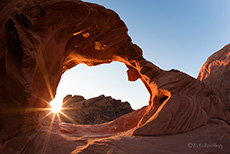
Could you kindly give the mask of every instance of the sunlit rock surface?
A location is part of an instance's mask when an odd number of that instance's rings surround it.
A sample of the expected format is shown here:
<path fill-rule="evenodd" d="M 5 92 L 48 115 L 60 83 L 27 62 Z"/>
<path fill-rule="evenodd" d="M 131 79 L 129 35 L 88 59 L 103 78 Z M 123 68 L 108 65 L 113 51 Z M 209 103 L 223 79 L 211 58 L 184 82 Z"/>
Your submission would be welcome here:
<path fill-rule="evenodd" d="M 84 99 L 84 97 L 82 96 L 77 95 L 71 96 L 73 95 L 67 95 L 63 100 L 63 108 L 66 108 L 65 113 L 67 115 L 73 119 L 74 121 L 68 120 L 65 116 L 61 115 L 60 116 L 61 121 L 72 123 L 73 122 L 79 124 L 98 124 L 108 122 L 113 120 L 125 114 L 132 112 L 133 110 L 128 102 L 121 102 L 121 100 L 117 100 L 112 98 L 109 96 L 106 97 L 103 95 L 96 97 L 88 99 Z"/>
<path fill-rule="evenodd" d="M 165 153 L 171 151 L 177 153 L 208 152 L 229 153 L 229 114 L 228 110 L 229 104 L 229 93 L 220 88 L 227 85 L 219 84 L 228 80 L 229 66 L 227 61 L 217 70 L 213 67 L 208 67 L 211 73 L 213 68 L 219 75 L 201 73 L 198 80 L 177 70 L 165 71 L 143 58 L 141 49 L 131 42 L 131 38 L 127 34 L 127 29 L 124 23 L 115 12 L 98 5 L 75 0 L 50 0 L 46 1 L 40 0 L 34 1 L 10 0 L 0 4 L 0 38 L 1 42 L 0 47 L 0 98 L 1 102 L 0 111 L 0 146 L 1 152 L 10 153 L 95 153 Z M 118 61 L 124 63 L 128 69 L 127 74 L 130 81 L 134 81 L 140 78 L 150 93 L 149 106 L 130 113 L 110 122 L 96 125 L 79 125 L 60 123 L 53 119 L 50 123 L 43 122 L 41 115 L 41 108 L 47 107 L 47 103 L 54 98 L 57 86 L 62 74 L 67 70 L 82 62 L 90 66 L 113 62 Z M 221 51 L 214 55 L 217 62 L 222 60 Z M 229 59 L 229 50 L 224 50 L 225 54 Z M 210 148 L 209 144 L 217 144 L 218 146 Z"/>

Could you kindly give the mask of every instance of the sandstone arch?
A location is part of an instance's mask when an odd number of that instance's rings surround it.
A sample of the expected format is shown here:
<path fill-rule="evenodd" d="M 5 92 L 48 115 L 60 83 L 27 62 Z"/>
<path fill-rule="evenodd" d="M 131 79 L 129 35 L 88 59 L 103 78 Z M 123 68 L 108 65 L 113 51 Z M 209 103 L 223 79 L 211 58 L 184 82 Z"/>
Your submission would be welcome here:
<path fill-rule="evenodd" d="M 53 97 L 62 73 L 80 63 L 84 63 L 91 66 L 118 61 L 124 63 L 128 69 L 127 73 L 130 81 L 134 81 L 139 78 L 143 81 L 151 96 L 149 102 L 149 106 L 136 114 L 130 127 L 121 127 L 120 131 L 124 131 L 133 128 L 133 135 L 155 135 L 174 134 L 189 131 L 195 128 L 206 124 L 209 119 L 217 117 L 224 118 L 223 112 L 225 107 L 217 95 L 207 86 L 201 82 L 177 70 L 165 71 L 143 58 L 141 49 L 136 45 L 131 42 L 131 38 L 127 34 L 127 29 L 116 13 L 101 6 L 94 4 L 68 0 L 57 0 L 41 1 L 36 2 L 30 1 L 19 1 L 16 3 L 10 3 L 4 8 L 2 8 L 1 23 L 1 41 L 6 43 L 0 45 L 0 68 L 1 72 L 0 81 L 0 87 L 1 113 L 0 117 L 2 126 L 0 136 L 3 142 L 16 135 L 37 128 L 39 124 L 37 117 L 37 113 L 28 113 L 26 108 L 33 107 L 46 107 L 42 100 L 50 101 Z"/>

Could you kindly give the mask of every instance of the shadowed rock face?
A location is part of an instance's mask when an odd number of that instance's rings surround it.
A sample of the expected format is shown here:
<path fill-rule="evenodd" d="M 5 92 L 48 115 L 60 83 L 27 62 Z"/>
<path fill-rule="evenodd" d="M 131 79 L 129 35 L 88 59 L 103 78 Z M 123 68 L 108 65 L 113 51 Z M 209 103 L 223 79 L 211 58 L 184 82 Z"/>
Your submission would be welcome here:
<path fill-rule="evenodd" d="M 202 67 L 198 76 L 197 79 L 200 80 L 207 85 L 212 88 L 214 92 L 218 95 L 221 100 L 225 105 L 225 116 L 227 121 L 230 122 L 230 96 L 230 44 L 229 44 L 224 47 L 224 48 L 210 56 L 207 60 Z"/>
<path fill-rule="evenodd" d="M 155 135 L 174 134 L 190 131 L 207 123 L 210 118 L 221 118 L 229 121 L 229 114 L 225 114 L 227 101 L 209 87 L 206 84 L 183 73 L 175 70 L 165 71 L 156 66 L 143 58 L 141 49 L 136 45 L 132 43 L 130 38 L 127 34 L 127 29 L 116 13 L 101 6 L 94 4 L 77 1 L 68 0 L 30 1 L 17 1 L 12 0 L 1 10 L 0 27 L 0 39 L 2 43 L 0 46 L 0 98 L 1 102 L 0 111 L 0 117 L 1 127 L 0 134 L 1 142 L 5 143 L 11 138 L 30 131 L 36 129 L 41 126 L 39 123 L 39 112 L 31 112 L 33 108 L 37 108 L 46 107 L 48 102 L 54 98 L 57 86 L 62 74 L 67 70 L 75 66 L 80 63 L 84 63 L 90 66 L 117 61 L 124 63 L 128 69 L 127 73 L 130 81 L 134 81 L 140 78 L 148 90 L 150 94 L 149 106 L 133 113 L 129 115 L 123 116 L 118 119 L 106 124 L 89 128 L 87 127 L 82 130 L 91 131 L 104 134 L 113 132 L 120 132 L 129 130 L 135 135 L 146 135 L 151 136 Z M 9 147 L 14 147 L 12 141 Z M 21 151 L 17 147 L 15 151 Z M 79 133 L 76 128 L 75 134 Z"/>
<path fill-rule="evenodd" d="M 117 100 L 110 97 L 106 97 L 103 95 L 96 97 L 88 99 L 84 99 L 84 98 L 85 97 L 76 95 L 72 96 L 73 95 L 67 95 L 63 100 L 63 108 L 67 108 L 68 109 L 64 111 L 66 115 L 67 115 L 73 119 L 77 124 L 98 124 L 108 122 L 118 118 L 119 117 L 125 114 L 132 112 L 133 110 L 128 102 L 121 102 L 121 100 Z M 65 122 L 69 122 L 72 123 L 72 121 L 61 115 L 60 115 L 61 120 Z"/>

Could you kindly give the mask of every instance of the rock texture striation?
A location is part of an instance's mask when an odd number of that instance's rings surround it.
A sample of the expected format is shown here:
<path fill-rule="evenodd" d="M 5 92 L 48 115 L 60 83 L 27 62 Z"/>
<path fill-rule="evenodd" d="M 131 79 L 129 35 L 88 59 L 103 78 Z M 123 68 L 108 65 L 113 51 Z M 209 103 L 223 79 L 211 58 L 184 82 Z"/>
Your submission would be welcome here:
<path fill-rule="evenodd" d="M 50 0 L 46 1 L 40 0 L 34 1 L 12 0 L 0 6 L 1 11 L 0 20 L 0 38 L 1 42 L 0 47 L 0 98 L 1 102 L 0 111 L 0 142 L 4 153 L 33 153 L 38 152 L 49 153 L 52 146 L 57 147 L 47 141 L 57 140 L 66 145 L 66 149 L 61 150 L 65 153 L 72 150 L 73 153 L 105 152 L 116 153 L 124 153 L 127 147 L 137 149 L 129 151 L 129 153 L 138 153 L 144 149 L 137 144 L 145 142 L 147 146 L 154 144 L 155 136 L 170 134 L 175 134 L 192 131 L 189 136 L 194 135 L 192 130 L 200 130 L 197 136 L 190 138 L 194 142 L 199 142 L 195 138 L 204 133 L 202 126 L 218 137 L 216 141 L 227 147 L 222 152 L 229 152 L 229 148 L 224 145 L 229 145 L 229 126 L 218 119 L 222 119 L 229 122 L 229 100 L 229 93 L 224 90 L 228 84 L 220 84 L 221 80 L 227 80 L 229 67 L 228 63 L 229 55 L 229 46 L 212 56 L 214 60 L 222 65 L 217 69 L 212 63 L 212 57 L 203 67 L 208 66 L 208 74 L 201 70 L 198 80 L 176 70 L 165 71 L 143 58 L 142 51 L 139 47 L 131 42 L 131 38 L 127 34 L 127 29 L 124 23 L 115 12 L 98 5 L 75 0 Z M 77 126 L 70 124 L 58 124 L 42 125 L 39 117 L 40 109 L 46 107 L 48 102 L 54 98 L 57 86 L 62 74 L 67 70 L 82 62 L 90 66 L 113 62 L 118 61 L 124 63 L 128 69 L 127 74 L 130 81 L 141 79 L 150 94 L 149 106 L 133 112 L 107 123 L 93 126 Z M 125 144 L 126 148 L 121 146 L 130 139 L 136 144 Z M 210 149 L 200 148 L 198 152 L 211 152 Z M 210 121 L 215 120 L 211 125 L 216 129 L 210 130 Z M 69 143 L 77 142 L 75 149 Z M 228 133 L 219 133 L 215 130 L 223 130 Z M 186 148 L 178 149 L 179 153 L 185 151 Z M 204 136 L 203 142 L 207 142 L 209 138 Z M 197 152 L 196 148 L 192 148 L 192 152 Z M 211 72 L 218 72 L 217 76 Z M 61 133 L 72 134 L 66 136 Z M 123 133 L 124 137 L 118 136 Z M 77 139 L 73 137 L 82 136 Z M 224 141 L 220 142 L 221 137 Z M 142 136 L 151 136 L 147 138 Z"/>
<path fill-rule="evenodd" d="M 198 76 L 197 79 L 200 80 L 211 88 L 212 88 L 214 92 L 218 95 L 221 100 L 225 105 L 225 115 L 226 119 L 230 124 L 230 44 L 229 44 L 224 47 L 224 48 L 210 56 L 207 60 L 202 67 Z"/>
<path fill-rule="evenodd" d="M 119 117 L 128 113 L 132 112 L 133 110 L 128 102 L 121 102 L 121 100 L 116 100 L 110 97 L 110 96 L 106 97 L 103 95 L 89 99 L 84 99 L 84 97 L 82 96 L 77 95 L 71 96 L 73 95 L 67 95 L 63 100 L 63 108 L 66 108 L 65 113 L 67 115 L 73 119 L 75 123 L 80 124 L 98 124 L 108 122 L 118 118 Z M 73 122 L 63 116 L 61 116 L 60 119 L 65 122 L 69 122 Z"/>

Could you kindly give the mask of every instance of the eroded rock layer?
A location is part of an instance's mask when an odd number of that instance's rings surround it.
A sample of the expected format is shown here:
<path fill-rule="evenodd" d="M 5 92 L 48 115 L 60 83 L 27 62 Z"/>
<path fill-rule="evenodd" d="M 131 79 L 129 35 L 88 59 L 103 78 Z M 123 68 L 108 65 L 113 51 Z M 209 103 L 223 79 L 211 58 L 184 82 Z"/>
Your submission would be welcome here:
<path fill-rule="evenodd" d="M 212 88 L 219 97 L 226 107 L 225 108 L 225 116 L 229 123 L 230 123 L 230 44 L 229 44 L 224 47 L 224 48 L 210 56 L 207 60 L 202 67 L 198 76 L 197 79 L 200 80 L 207 85 Z"/>
<path fill-rule="evenodd" d="M 43 127 L 40 130 L 50 133 L 52 129 L 51 125 L 45 126 L 40 123 L 42 119 L 39 119 L 40 109 L 47 106 L 47 103 L 54 98 L 57 86 L 62 74 L 67 70 L 75 66 L 80 63 L 84 63 L 90 66 L 117 61 L 124 63 L 128 69 L 127 73 L 130 81 L 134 81 L 140 78 L 148 90 L 150 94 L 149 106 L 142 109 L 123 116 L 111 122 L 92 127 L 88 126 L 72 126 L 73 129 L 64 126 L 60 128 L 59 132 L 71 133 L 77 135 L 93 134 L 98 133 L 100 138 L 105 134 L 110 134 L 107 136 L 121 132 L 128 131 L 134 135 L 151 136 L 170 134 L 175 134 L 190 131 L 196 128 L 207 124 L 210 119 L 215 118 L 229 120 L 225 113 L 228 102 L 223 97 L 229 98 L 229 93 L 217 93 L 210 88 L 220 86 L 219 84 L 214 86 L 208 87 L 205 83 L 191 77 L 181 72 L 175 70 L 169 71 L 165 71 L 143 58 L 141 49 L 136 45 L 132 43 L 130 38 L 127 34 L 127 29 L 124 23 L 115 12 L 98 5 L 75 0 L 54 0 L 42 1 L 44 0 L 33 1 L 11 0 L 2 7 L 1 5 L 0 26 L 0 39 L 2 43 L 0 47 L 0 98 L 1 102 L 0 111 L 0 120 L 1 124 L 0 133 L 1 143 L 6 149 L 12 153 L 34 153 L 28 148 L 28 144 L 32 144 L 31 139 L 41 142 L 39 135 L 35 135 L 39 127 Z M 17 147 L 13 145 L 21 141 L 19 136 L 23 137 L 22 133 L 28 135 L 28 142 Z M 211 75 L 210 82 L 215 82 L 215 75 Z M 223 65 L 225 70 L 229 70 L 229 65 Z M 45 137 L 45 143 L 48 142 L 49 135 Z M 94 144 L 87 144 L 90 146 L 98 146 Z M 60 127 L 53 127 L 54 131 Z M 30 134 L 28 133 L 35 131 L 35 133 Z M 225 55 L 229 55 L 228 50 Z M 75 152 L 79 151 L 80 146 Z M 106 142 L 110 146 L 110 142 Z M 203 80 L 201 76 L 199 79 Z"/>
<path fill-rule="evenodd" d="M 136 65 L 142 77 L 141 78 L 149 90 L 151 95 L 148 108 L 146 113 L 138 124 L 137 129 L 133 131 L 135 135 L 155 135 L 172 134 L 189 131 L 200 126 L 205 125 L 210 118 L 223 117 L 224 109 L 223 103 L 220 100 L 216 94 L 212 92 L 212 90 L 203 83 L 181 72 L 176 70 L 166 71 L 161 70 L 157 67 L 151 63 L 143 59 L 138 60 Z"/>

